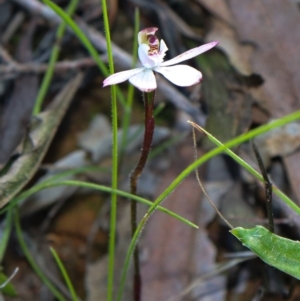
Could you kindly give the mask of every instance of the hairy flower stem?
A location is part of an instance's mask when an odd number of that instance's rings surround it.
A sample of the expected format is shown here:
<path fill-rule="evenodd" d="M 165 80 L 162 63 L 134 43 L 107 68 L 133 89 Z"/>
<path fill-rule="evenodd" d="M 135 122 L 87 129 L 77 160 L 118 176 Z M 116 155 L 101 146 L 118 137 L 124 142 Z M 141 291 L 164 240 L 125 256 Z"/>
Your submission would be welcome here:
<path fill-rule="evenodd" d="M 143 170 L 145 165 L 151 148 L 153 135 L 155 124 L 153 113 L 155 90 L 150 92 L 144 92 L 145 119 L 145 127 L 144 138 L 140 157 L 139 161 L 131 175 L 130 182 L 131 190 L 131 194 L 137 195 L 137 186 L 138 180 Z M 134 282 L 133 289 L 134 301 L 141 301 L 141 279 L 139 261 L 139 254 L 138 247 L 136 247 L 133 258 L 134 262 Z M 132 237 L 133 237 L 137 227 L 137 205 L 136 201 L 131 200 L 131 223 Z"/>

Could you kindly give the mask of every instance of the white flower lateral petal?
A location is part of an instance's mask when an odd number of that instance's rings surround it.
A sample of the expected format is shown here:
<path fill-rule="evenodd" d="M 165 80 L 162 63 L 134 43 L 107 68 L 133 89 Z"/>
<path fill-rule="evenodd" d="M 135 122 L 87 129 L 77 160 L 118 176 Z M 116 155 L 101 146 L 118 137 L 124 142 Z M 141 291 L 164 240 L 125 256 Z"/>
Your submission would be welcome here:
<path fill-rule="evenodd" d="M 202 78 L 202 73 L 194 68 L 187 65 L 175 65 L 177 66 L 161 67 L 157 67 L 153 70 L 161 74 L 175 85 L 183 87 L 187 86 L 191 86 L 201 82 Z"/>
<path fill-rule="evenodd" d="M 106 78 L 103 82 L 103 87 L 105 87 L 109 85 L 117 84 L 123 82 L 127 80 L 131 77 L 143 71 L 145 69 L 143 68 L 138 68 L 134 69 L 123 71 L 113 74 Z"/>
<path fill-rule="evenodd" d="M 163 59 L 168 48 L 163 40 L 159 41 L 155 35 L 157 28 L 151 27 L 153 28 L 147 28 L 139 32 L 138 37 L 139 44 L 138 55 L 143 67 L 116 73 L 105 79 L 103 83 L 103 87 L 110 85 L 117 84 L 129 80 L 130 83 L 143 92 L 151 92 L 157 88 L 156 80 L 153 71 L 160 73 L 171 82 L 178 86 L 190 86 L 201 82 L 202 78 L 201 72 L 187 65 L 181 65 L 171 66 L 186 60 L 190 59 L 203 53 L 218 45 L 217 41 L 205 44 L 187 51 L 170 60 L 164 62 Z"/>

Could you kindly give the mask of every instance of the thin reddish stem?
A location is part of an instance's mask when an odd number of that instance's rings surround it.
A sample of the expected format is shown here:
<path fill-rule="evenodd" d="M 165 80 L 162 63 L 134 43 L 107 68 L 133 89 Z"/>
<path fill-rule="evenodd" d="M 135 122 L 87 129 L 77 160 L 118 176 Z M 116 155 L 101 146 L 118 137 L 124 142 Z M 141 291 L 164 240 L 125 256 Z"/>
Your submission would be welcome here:
<path fill-rule="evenodd" d="M 140 157 L 139 161 L 131 175 L 130 182 L 131 189 L 131 193 L 135 195 L 137 194 L 137 186 L 138 180 L 145 166 L 151 148 L 154 130 L 155 126 L 155 122 L 153 114 L 154 102 L 155 91 L 150 92 L 144 92 L 145 119 L 145 127 L 144 138 Z M 139 261 L 139 251 L 137 246 L 134 252 L 134 285 L 133 289 L 134 301 L 141 301 L 141 279 Z M 137 225 L 137 204 L 135 201 L 131 201 L 131 223 L 132 237 L 136 231 Z"/>

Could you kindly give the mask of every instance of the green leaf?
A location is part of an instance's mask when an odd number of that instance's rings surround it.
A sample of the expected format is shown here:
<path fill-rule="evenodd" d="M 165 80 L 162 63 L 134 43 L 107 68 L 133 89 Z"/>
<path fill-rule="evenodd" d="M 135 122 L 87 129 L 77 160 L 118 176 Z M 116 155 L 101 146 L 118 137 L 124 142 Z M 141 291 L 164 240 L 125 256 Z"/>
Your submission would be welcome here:
<path fill-rule="evenodd" d="M 300 242 L 281 237 L 277 235 L 272 233 L 264 227 L 260 226 L 255 227 L 250 229 L 246 229 L 238 227 L 230 231 L 233 235 L 237 237 L 242 243 L 245 246 L 255 253 L 258 256 L 267 264 L 276 268 L 300 280 Z"/>
<path fill-rule="evenodd" d="M 3 171 L 1 171 L 3 174 L 0 179 L 0 208 L 4 207 L 30 180 L 37 170 L 45 154 L 68 107 L 82 80 L 83 75 L 80 73 L 70 81 L 55 98 L 48 110 L 34 117 L 30 126 L 29 133 L 20 147 L 22 150 L 22 154 L 13 161 L 9 163 L 9 166 L 5 166 Z"/>

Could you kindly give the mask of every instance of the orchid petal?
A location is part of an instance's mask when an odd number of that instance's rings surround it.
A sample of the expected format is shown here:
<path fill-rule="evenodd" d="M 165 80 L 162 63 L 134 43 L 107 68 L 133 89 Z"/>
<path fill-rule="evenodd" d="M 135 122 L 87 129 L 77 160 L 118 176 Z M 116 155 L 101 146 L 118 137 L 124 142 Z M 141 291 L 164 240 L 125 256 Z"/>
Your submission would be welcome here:
<path fill-rule="evenodd" d="M 187 65 L 175 65 L 177 66 L 163 67 L 158 67 L 154 68 L 155 71 L 162 74 L 165 77 L 174 84 L 178 86 L 190 86 L 198 83 L 201 82 L 202 78 L 202 73 L 197 70 Z M 140 74 L 136 75 L 137 76 Z"/>
<path fill-rule="evenodd" d="M 149 55 L 148 52 L 150 48 L 149 46 L 145 44 L 141 44 L 138 49 L 138 52 L 139 58 L 143 66 L 147 68 L 152 68 L 157 65 L 160 61 L 157 60 L 156 56 L 152 55 Z"/>
<path fill-rule="evenodd" d="M 218 40 L 214 42 L 208 43 L 198 47 L 192 49 L 185 52 L 170 60 L 164 62 L 159 66 L 170 66 L 181 62 L 192 58 L 199 55 L 204 52 L 208 51 L 209 50 L 218 44 Z"/>
<path fill-rule="evenodd" d="M 131 77 L 137 74 L 142 72 L 145 69 L 143 68 L 137 68 L 135 69 L 129 70 L 120 72 L 113 74 L 106 78 L 103 82 L 103 87 L 116 84 L 123 82 L 127 80 Z"/>
<path fill-rule="evenodd" d="M 162 54 L 162 59 L 165 55 L 166 51 L 168 51 L 168 48 L 165 43 L 164 40 L 161 40 L 160 43 L 160 52 L 159 50 L 160 54 L 161 56 Z"/>
<path fill-rule="evenodd" d="M 155 76 L 152 70 L 150 69 L 146 69 L 146 67 L 143 71 L 137 74 L 130 78 L 129 77 L 129 82 L 137 88 L 143 92 L 150 92 L 156 89 L 157 87 Z"/>

